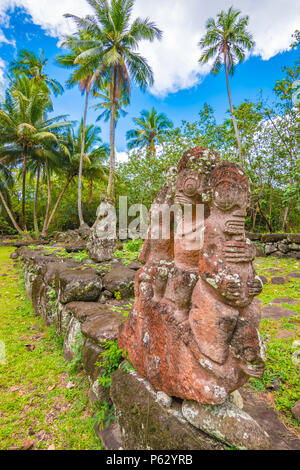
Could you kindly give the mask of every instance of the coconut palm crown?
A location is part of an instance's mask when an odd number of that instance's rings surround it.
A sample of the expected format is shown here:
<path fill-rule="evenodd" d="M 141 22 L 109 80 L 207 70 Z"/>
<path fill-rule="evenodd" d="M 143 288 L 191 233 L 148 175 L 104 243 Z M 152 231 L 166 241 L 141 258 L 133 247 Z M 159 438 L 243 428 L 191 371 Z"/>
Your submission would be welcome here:
<path fill-rule="evenodd" d="M 170 128 L 174 126 L 164 113 L 158 113 L 153 107 L 151 111 L 143 110 L 139 118 L 133 118 L 134 123 L 137 125 L 138 129 L 129 130 L 126 135 L 128 142 L 128 147 L 131 149 L 136 147 L 147 148 L 150 152 L 155 153 L 156 151 L 156 143 L 162 143 L 166 137 Z"/>
<path fill-rule="evenodd" d="M 115 137 L 115 109 L 122 93 L 130 95 L 132 79 L 142 90 L 153 84 L 153 73 L 145 58 L 138 53 L 138 45 L 143 40 L 153 41 L 161 38 L 162 32 L 149 18 L 143 19 L 137 18 L 131 22 L 132 11 L 134 4 L 134 0 L 86 0 L 93 9 L 93 14 L 82 18 L 70 14 L 64 15 L 73 19 L 79 30 L 86 31 L 92 39 L 80 39 L 73 42 L 73 46 L 86 49 L 75 59 L 75 64 L 88 61 L 93 64 L 97 63 L 93 76 L 93 82 L 100 77 L 108 79 L 110 83 L 111 117 L 110 130 L 110 173 L 107 193 L 109 198 L 114 199 L 113 180 L 115 161 L 115 151 L 114 147 Z"/>
<path fill-rule="evenodd" d="M 228 95 L 234 128 L 237 140 L 240 157 L 242 161 L 242 151 L 240 135 L 237 126 L 233 108 L 229 84 L 229 75 L 233 75 L 236 65 L 244 61 L 246 55 L 246 51 L 250 51 L 255 45 L 251 34 L 246 30 L 249 20 L 249 16 L 241 16 L 241 11 L 235 9 L 231 6 L 227 11 L 222 11 L 217 15 L 217 19 L 209 18 L 206 24 L 206 33 L 199 43 L 200 47 L 203 51 L 201 56 L 198 62 L 206 63 L 214 59 L 211 72 L 218 75 L 223 63 L 225 68 Z"/>

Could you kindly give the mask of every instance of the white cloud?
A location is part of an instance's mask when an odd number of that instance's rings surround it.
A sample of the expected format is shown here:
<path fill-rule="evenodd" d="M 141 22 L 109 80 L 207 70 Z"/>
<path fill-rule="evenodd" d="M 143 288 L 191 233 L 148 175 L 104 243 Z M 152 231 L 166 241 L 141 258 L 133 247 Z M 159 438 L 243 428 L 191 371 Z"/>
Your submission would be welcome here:
<path fill-rule="evenodd" d="M 5 63 L 1 57 L 0 58 L 0 102 L 3 101 L 4 97 L 4 90 L 5 76 L 4 78 L 5 70 Z"/>
<path fill-rule="evenodd" d="M 128 153 L 123 151 L 120 152 L 116 151 L 116 162 L 119 163 L 124 163 L 128 161 Z"/>
<path fill-rule="evenodd" d="M 209 72 L 209 66 L 199 65 L 197 61 L 200 55 L 200 51 L 197 44 L 205 30 L 205 23 L 208 17 L 213 16 L 222 9 L 226 9 L 232 4 L 250 16 L 249 29 L 253 33 L 256 44 L 253 54 L 267 60 L 278 53 L 288 49 L 291 39 L 291 34 L 300 26 L 300 0 L 265 0 L 261 1 L 245 0 L 150 0 L 136 0 L 134 14 L 144 17 L 149 16 L 164 32 L 164 36 L 161 42 L 141 44 L 141 51 L 147 58 L 154 71 L 155 77 L 154 94 L 161 95 L 181 89 L 188 88 L 200 82 L 201 77 Z M 42 26 L 50 35 L 55 36 L 71 32 L 74 27 L 72 20 L 63 19 L 63 14 L 67 12 L 82 16 L 89 12 L 89 5 L 83 0 L 1 0 L 0 11 L 5 12 L 7 7 L 24 6 L 32 17 L 34 22 Z"/>
<path fill-rule="evenodd" d="M 10 40 L 6 38 L 1 30 L 0 31 L 0 47 L 3 43 L 11 45 L 14 47 L 16 47 L 16 41 L 14 39 Z"/>

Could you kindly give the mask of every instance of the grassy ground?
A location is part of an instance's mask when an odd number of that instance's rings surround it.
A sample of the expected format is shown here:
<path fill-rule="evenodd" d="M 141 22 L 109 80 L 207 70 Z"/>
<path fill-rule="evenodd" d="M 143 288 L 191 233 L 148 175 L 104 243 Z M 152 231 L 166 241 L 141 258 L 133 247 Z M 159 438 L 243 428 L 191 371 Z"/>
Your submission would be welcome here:
<path fill-rule="evenodd" d="M 282 259 L 271 258 L 257 258 L 256 265 L 258 273 L 265 276 L 269 282 L 265 285 L 262 293 L 259 297 L 262 302 L 262 307 L 269 305 L 275 305 L 292 311 L 291 316 L 277 320 L 271 319 L 261 319 L 260 330 L 266 346 L 267 354 L 266 370 L 262 379 L 251 379 L 250 382 L 252 387 L 259 392 L 264 392 L 270 404 L 279 411 L 283 420 L 300 432 L 300 423 L 292 417 L 291 409 L 300 397 L 300 366 L 297 362 L 300 358 L 300 342 L 297 346 L 295 342 L 300 340 L 300 279 L 286 277 L 290 272 L 300 271 L 300 261 L 288 258 Z M 286 283 L 281 285 L 273 285 L 270 281 L 273 276 L 282 276 L 286 278 Z M 271 303 L 275 299 L 286 299 L 284 298 L 298 300 L 298 303 Z"/>
<path fill-rule="evenodd" d="M 34 441 L 33 448 L 80 449 L 101 449 L 101 444 L 93 430 L 93 411 L 88 403 L 87 396 L 88 385 L 87 379 L 80 374 L 72 376 L 68 374 L 68 365 L 63 358 L 61 338 L 55 337 L 53 328 L 45 329 L 40 318 L 34 316 L 31 304 L 27 299 L 19 277 L 19 271 L 8 257 L 14 248 L 0 247 L 0 343 L 0 388 L 0 449 L 16 448 L 20 449 L 26 445 L 23 441 Z M 2 353 L 5 345 L 5 362 L 1 364 Z"/>

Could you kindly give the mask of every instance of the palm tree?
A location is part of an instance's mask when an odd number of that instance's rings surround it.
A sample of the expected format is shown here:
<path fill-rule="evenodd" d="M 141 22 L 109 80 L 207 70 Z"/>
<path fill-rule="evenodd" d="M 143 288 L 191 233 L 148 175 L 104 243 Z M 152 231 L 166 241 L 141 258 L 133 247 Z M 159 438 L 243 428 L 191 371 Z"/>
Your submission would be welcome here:
<path fill-rule="evenodd" d="M 83 118 L 81 128 L 80 127 L 82 134 L 81 141 L 80 157 L 78 179 L 78 214 L 80 226 L 85 224 L 82 211 L 82 182 L 83 166 L 85 143 L 85 134 L 88 105 L 92 82 L 92 77 L 97 65 L 86 60 L 78 61 L 78 57 L 88 48 L 84 47 L 78 47 L 76 41 L 81 40 L 79 41 L 89 40 L 90 36 L 88 32 L 84 31 L 80 31 L 72 36 L 67 36 L 62 45 L 69 48 L 69 52 L 58 56 L 56 60 L 61 65 L 65 67 L 75 69 L 67 82 L 68 89 L 78 84 L 82 94 L 85 94 L 85 101 Z M 96 88 L 96 84 L 94 84 L 94 88 Z"/>
<path fill-rule="evenodd" d="M 45 58 L 44 51 L 41 51 L 39 56 L 28 50 L 22 49 L 19 53 L 16 61 L 13 61 L 10 65 L 10 71 L 17 78 L 24 74 L 39 86 L 44 89 L 45 93 L 49 93 L 49 102 L 47 108 L 48 110 L 52 110 L 52 103 L 50 99 L 50 91 L 56 96 L 63 93 L 63 87 L 58 81 L 45 74 L 44 69 L 48 61 L 49 60 Z M 47 184 L 47 190 L 48 194 L 47 201 L 47 206 L 45 218 L 45 222 L 49 217 L 51 206 L 51 188 L 49 162 L 46 160 Z M 34 226 L 37 236 L 39 232 L 37 221 L 37 216 L 36 212 L 38 195 L 39 194 L 40 164 L 36 166 L 37 173 L 36 190 L 34 208 Z"/>
<path fill-rule="evenodd" d="M 107 194 L 109 199 L 114 200 L 114 188 L 115 146 L 115 112 L 121 95 L 130 95 L 131 89 L 131 79 L 143 90 L 148 86 L 153 84 L 153 73 L 146 60 L 137 51 L 139 42 L 143 40 L 152 41 L 156 38 L 161 39 L 162 33 L 155 24 L 148 19 L 137 18 L 130 24 L 134 0 L 87 0 L 94 11 L 94 15 L 83 18 L 68 14 L 64 15 L 73 19 L 77 25 L 78 29 L 89 34 L 91 39 L 73 41 L 74 46 L 86 49 L 76 59 L 75 63 L 86 61 L 96 67 L 92 78 L 93 84 L 97 78 L 102 77 L 110 81 L 110 99 L 111 103 L 110 126 L 110 170 Z"/>
<path fill-rule="evenodd" d="M 46 148 L 52 145 L 59 145 L 59 139 L 57 132 L 70 124 L 66 122 L 60 122 L 65 116 L 59 116 L 48 120 L 44 120 L 45 111 L 49 105 L 49 95 L 44 88 L 38 85 L 23 74 L 22 76 L 12 83 L 6 94 L 6 100 L 0 110 L 0 157 L 2 157 L 2 163 L 14 163 L 18 164 L 22 162 L 23 169 L 22 188 L 22 227 L 24 231 L 27 231 L 25 216 L 25 199 L 27 158 L 33 155 L 36 150 Z"/>
<path fill-rule="evenodd" d="M 232 119 L 237 141 L 239 154 L 241 162 L 243 162 L 241 140 L 234 113 L 229 83 L 229 75 L 233 75 L 236 64 L 243 62 L 246 52 L 251 50 L 255 44 L 250 33 L 246 29 L 248 25 L 249 17 L 247 16 L 241 17 L 241 11 L 235 9 L 231 6 L 227 12 L 222 10 L 217 16 L 217 21 L 213 18 L 209 18 L 206 24 L 206 35 L 200 40 L 199 45 L 203 52 L 198 62 L 206 63 L 214 57 L 214 62 L 212 67 L 212 71 L 215 75 L 218 74 L 223 63 L 225 67 L 227 89 Z"/>
<path fill-rule="evenodd" d="M 170 128 L 174 126 L 164 113 L 158 113 L 153 107 L 151 111 L 143 110 L 141 113 L 139 118 L 133 118 L 134 123 L 140 128 L 138 129 L 133 129 L 128 131 L 126 135 L 128 142 L 128 147 L 131 149 L 136 147 L 147 148 L 152 153 L 156 153 L 156 143 L 162 143 L 166 137 Z"/>
<path fill-rule="evenodd" d="M 100 110 L 101 112 L 99 116 L 97 117 L 96 122 L 102 119 L 106 122 L 110 120 L 111 114 L 111 109 L 112 105 L 110 95 L 110 85 L 106 80 L 101 86 L 101 91 L 96 91 L 92 94 L 96 98 L 100 98 L 101 102 L 96 104 L 92 106 L 95 110 Z M 124 117 L 128 114 L 123 108 L 128 105 L 130 100 L 128 94 L 124 95 L 122 93 L 115 108 L 115 124 L 121 116 Z"/>
<path fill-rule="evenodd" d="M 44 51 L 41 51 L 39 56 L 36 55 L 31 51 L 23 49 L 19 52 L 17 60 L 12 62 L 10 65 L 10 72 L 14 74 L 14 76 L 18 77 L 23 74 L 37 82 L 45 84 L 50 92 L 51 90 L 55 96 L 63 93 L 63 88 L 61 84 L 56 80 L 50 77 L 44 72 L 44 68 L 49 60 L 44 57 Z"/>
<path fill-rule="evenodd" d="M 108 149 L 107 145 L 103 144 L 100 137 L 101 127 L 90 125 L 85 127 L 85 132 L 83 136 L 83 119 L 76 134 L 72 128 L 68 128 L 65 133 L 64 140 L 64 144 L 68 150 L 65 154 L 60 154 L 62 161 L 57 172 L 58 175 L 65 178 L 66 182 L 61 191 L 54 205 L 46 226 L 46 232 L 47 232 L 59 205 L 69 185 L 79 173 L 80 161 L 82 157 L 85 164 L 83 171 L 83 175 L 89 180 L 90 186 L 90 195 L 92 190 L 93 183 L 94 179 L 106 181 L 106 170 L 104 163 L 108 156 Z M 82 140 L 84 140 L 84 151 L 82 155 Z"/>

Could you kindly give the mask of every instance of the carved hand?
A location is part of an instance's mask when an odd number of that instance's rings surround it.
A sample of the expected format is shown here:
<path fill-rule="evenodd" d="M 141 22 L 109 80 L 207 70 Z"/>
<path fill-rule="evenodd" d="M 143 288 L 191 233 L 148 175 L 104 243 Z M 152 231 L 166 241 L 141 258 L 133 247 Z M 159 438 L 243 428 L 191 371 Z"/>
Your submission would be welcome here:
<path fill-rule="evenodd" d="M 262 284 L 261 280 L 257 277 L 250 279 L 247 281 L 248 291 L 250 296 L 256 296 L 260 294 L 262 290 Z"/>
<path fill-rule="evenodd" d="M 224 292 L 226 297 L 233 300 L 238 298 L 241 294 L 241 285 L 239 282 L 232 280 L 225 280 L 223 286 Z"/>

